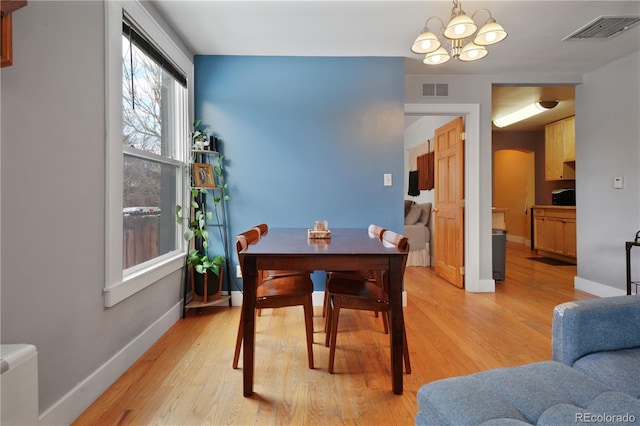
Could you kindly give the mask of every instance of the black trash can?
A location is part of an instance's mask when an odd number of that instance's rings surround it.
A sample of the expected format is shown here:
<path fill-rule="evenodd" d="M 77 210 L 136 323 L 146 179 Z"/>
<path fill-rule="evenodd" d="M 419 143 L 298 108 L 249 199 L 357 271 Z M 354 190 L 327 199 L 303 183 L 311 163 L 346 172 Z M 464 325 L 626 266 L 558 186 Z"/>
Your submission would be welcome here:
<path fill-rule="evenodd" d="M 492 229 L 492 261 L 493 279 L 498 282 L 504 281 L 505 277 L 506 246 L 506 241 L 507 231 L 502 229 Z"/>

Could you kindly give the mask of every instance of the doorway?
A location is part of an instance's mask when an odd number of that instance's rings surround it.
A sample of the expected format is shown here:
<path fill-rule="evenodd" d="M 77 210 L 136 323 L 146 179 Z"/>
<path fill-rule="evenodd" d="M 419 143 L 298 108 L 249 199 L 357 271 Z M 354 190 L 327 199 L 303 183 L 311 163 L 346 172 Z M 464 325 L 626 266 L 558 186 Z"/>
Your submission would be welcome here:
<path fill-rule="evenodd" d="M 531 245 L 531 226 L 530 209 L 535 203 L 535 153 L 531 151 L 508 149 L 503 149 L 494 152 L 494 179 L 493 192 L 494 208 L 504 210 L 504 223 L 507 224 L 508 240 L 526 245 Z"/>
<path fill-rule="evenodd" d="M 480 278 L 481 265 L 485 265 L 484 270 L 491 271 L 491 228 L 487 226 L 481 229 L 481 214 L 488 224 L 490 213 L 488 208 L 482 210 L 480 204 L 481 189 L 480 184 L 481 177 L 480 162 L 480 104 L 405 104 L 405 115 L 414 116 L 461 116 L 465 119 L 466 139 L 466 145 L 464 166 L 465 184 L 465 201 L 464 224 L 465 241 L 464 248 L 465 282 L 465 290 L 471 292 L 495 292 L 495 281 L 491 278 Z M 489 204 L 487 199 L 485 204 Z"/>

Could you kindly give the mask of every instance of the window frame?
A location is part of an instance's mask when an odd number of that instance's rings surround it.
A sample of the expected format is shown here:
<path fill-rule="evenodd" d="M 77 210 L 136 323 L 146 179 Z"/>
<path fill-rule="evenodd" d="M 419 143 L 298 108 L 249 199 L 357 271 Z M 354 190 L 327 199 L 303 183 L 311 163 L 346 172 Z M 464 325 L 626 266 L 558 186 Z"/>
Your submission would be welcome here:
<path fill-rule="evenodd" d="M 176 129 L 176 134 L 184 134 L 184 143 L 177 149 L 175 161 L 179 165 L 177 177 L 177 199 L 186 202 L 186 177 L 188 157 L 187 139 L 193 111 L 193 62 L 175 41 L 176 36 L 165 29 L 169 27 L 158 17 L 152 16 L 151 11 L 137 1 L 125 1 L 113 0 L 105 2 L 105 117 L 106 121 L 105 136 L 105 263 L 104 303 L 106 307 L 111 307 L 182 268 L 187 247 L 186 243 L 180 238 L 181 228 L 177 229 L 176 237 L 177 249 L 124 271 L 122 262 L 123 250 L 123 189 L 122 185 L 123 173 L 123 159 L 127 149 L 122 142 L 123 109 L 122 104 L 122 27 L 123 15 L 135 23 L 137 28 L 160 50 L 187 79 L 187 88 L 186 105 L 182 105 L 186 114 L 183 128 Z"/>

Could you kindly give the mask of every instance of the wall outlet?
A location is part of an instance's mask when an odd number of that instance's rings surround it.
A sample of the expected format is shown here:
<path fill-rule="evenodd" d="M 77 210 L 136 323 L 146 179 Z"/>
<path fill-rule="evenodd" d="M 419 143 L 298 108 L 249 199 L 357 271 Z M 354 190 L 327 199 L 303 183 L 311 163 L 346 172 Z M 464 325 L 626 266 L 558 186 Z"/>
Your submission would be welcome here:
<path fill-rule="evenodd" d="M 392 186 L 392 174 L 384 174 L 384 186 Z"/>
<path fill-rule="evenodd" d="M 236 265 L 236 277 L 238 278 L 242 278 L 242 273 L 240 265 Z"/>

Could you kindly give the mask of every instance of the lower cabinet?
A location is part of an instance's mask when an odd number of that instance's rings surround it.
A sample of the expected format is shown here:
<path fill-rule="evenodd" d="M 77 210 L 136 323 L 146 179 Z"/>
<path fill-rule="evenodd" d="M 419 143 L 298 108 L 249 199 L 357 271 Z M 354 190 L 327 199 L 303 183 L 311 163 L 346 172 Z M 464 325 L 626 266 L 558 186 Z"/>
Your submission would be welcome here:
<path fill-rule="evenodd" d="M 533 212 L 534 240 L 534 249 L 574 258 L 576 257 L 576 215 L 575 208 L 565 209 L 546 207 L 534 207 Z"/>

